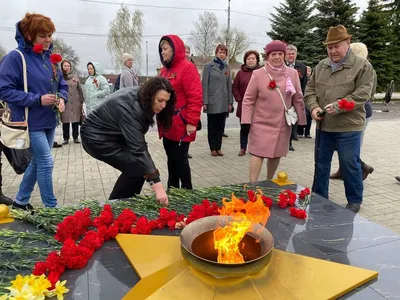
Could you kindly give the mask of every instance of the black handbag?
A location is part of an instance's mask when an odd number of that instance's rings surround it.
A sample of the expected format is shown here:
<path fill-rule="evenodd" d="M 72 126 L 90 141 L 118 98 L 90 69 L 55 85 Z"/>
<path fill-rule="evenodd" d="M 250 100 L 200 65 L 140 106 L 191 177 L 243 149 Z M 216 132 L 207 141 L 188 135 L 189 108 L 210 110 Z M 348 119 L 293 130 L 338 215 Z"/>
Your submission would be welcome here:
<path fill-rule="evenodd" d="M 2 145 L 3 149 L 3 153 L 4 153 L 7 159 L 14 170 L 18 175 L 23 174 L 26 170 L 30 163 L 32 156 L 29 150 L 27 149 L 12 149 Z"/>

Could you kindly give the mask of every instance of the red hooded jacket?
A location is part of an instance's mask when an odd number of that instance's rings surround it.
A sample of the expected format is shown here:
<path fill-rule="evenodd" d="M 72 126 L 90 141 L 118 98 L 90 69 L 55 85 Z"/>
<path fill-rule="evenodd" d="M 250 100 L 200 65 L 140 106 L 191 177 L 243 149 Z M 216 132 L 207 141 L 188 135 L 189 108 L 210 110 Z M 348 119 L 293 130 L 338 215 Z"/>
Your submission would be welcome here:
<path fill-rule="evenodd" d="M 200 119 L 202 106 L 202 87 L 199 75 L 197 69 L 194 64 L 185 58 L 185 50 L 183 41 L 176 35 L 162 36 L 160 44 L 162 40 L 167 40 L 172 47 L 174 52 L 171 63 L 164 63 L 161 54 L 162 50 L 160 45 L 159 47 L 160 59 L 164 66 L 160 72 L 160 76 L 167 78 L 170 82 L 176 94 L 175 112 L 173 118 L 172 126 L 168 131 L 159 126 L 158 129 L 160 138 L 164 137 L 170 140 L 177 141 L 190 142 L 194 141 L 196 137 L 196 133 L 192 133 L 189 137 L 186 133 L 186 124 L 193 124 L 196 128 Z"/>

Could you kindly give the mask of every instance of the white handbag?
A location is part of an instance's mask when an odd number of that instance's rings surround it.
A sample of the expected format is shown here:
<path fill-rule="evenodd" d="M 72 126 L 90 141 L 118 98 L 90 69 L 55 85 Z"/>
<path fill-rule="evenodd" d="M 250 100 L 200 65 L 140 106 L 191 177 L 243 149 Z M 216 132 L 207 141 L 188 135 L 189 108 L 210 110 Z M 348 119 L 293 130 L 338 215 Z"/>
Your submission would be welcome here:
<path fill-rule="evenodd" d="M 279 87 L 276 87 L 281 98 L 283 105 L 284 105 L 286 122 L 288 125 L 289 126 L 295 125 L 296 124 L 298 120 L 298 116 L 293 104 L 288 110 L 287 107 Z M 264 69 L 269 77 L 270 77 L 270 80 L 274 80 L 273 79 L 264 67 Z"/>
<path fill-rule="evenodd" d="M 7 103 L 5 103 L 5 110 L 2 116 L 0 132 L 2 133 L 0 139 L 2 144 L 11 149 L 26 149 L 30 147 L 30 143 L 28 125 L 28 107 L 25 107 L 25 120 L 20 122 L 12 122 L 11 111 L 8 107 Z M 22 58 L 23 72 L 24 92 L 28 93 L 27 77 L 27 73 L 26 62 L 24 56 L 20 50 L 15 50 L 20 54 Z"/>

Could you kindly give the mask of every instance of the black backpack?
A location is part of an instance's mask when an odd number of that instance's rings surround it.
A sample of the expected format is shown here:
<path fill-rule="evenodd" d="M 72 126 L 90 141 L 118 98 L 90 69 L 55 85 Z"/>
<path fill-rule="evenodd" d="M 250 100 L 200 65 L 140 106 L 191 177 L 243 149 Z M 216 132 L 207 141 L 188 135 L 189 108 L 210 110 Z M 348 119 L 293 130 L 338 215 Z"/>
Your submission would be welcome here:
<path fill-rule="evenodd" d="M 113 92 L 115 92 L 120 89 L 120 80 L 121 74 L 119 74 L 114 85 L 114 89 Z"/>

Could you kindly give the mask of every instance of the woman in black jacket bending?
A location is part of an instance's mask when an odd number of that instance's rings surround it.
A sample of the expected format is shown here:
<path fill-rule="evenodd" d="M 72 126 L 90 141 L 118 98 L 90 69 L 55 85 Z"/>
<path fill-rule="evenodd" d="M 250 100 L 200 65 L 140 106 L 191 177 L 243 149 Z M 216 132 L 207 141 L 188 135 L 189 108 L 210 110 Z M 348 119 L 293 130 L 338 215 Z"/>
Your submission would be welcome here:
<path fill-rule="evenodd" d="M 156 195 L 156 199 L 161 203 L 168 204 L 168 198 L 161 182 L 159 174 L 148 151 L 145 135 L 150 127 L 155 124 L 154 115 L 163 128 L 171 126 L 176 97 L 173 88 L 167 79 L 160 77 L 155 77 L 147 81 L 141 88 L 135 87 L 122 89 L 109 96 L 107 100 L 92 112 L 84 121 L 81 128 L 81 136 L 83 148 L 91 156 L 108 164 L 122 172 L 115 185 L 109 199 L 115 199 L 128 198 L 140 193 L 145 180 L 150 183 Z"/>

